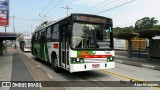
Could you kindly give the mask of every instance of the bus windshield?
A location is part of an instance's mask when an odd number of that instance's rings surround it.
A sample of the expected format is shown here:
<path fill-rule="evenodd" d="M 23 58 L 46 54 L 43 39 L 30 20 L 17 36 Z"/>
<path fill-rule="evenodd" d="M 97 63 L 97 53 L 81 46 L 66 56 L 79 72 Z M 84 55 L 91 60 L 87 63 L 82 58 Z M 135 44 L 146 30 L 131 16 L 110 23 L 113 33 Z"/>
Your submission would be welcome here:
<path fill-rule="evenodd" d="M 77 23 L 73 23 L 72 33 L 71 40 L 71 47 L 77 49 L 95 49 L 110 48 L 110 32 L 112 32 L 112 30 L 111 25 L 103 24 L 89 24 Z"/>

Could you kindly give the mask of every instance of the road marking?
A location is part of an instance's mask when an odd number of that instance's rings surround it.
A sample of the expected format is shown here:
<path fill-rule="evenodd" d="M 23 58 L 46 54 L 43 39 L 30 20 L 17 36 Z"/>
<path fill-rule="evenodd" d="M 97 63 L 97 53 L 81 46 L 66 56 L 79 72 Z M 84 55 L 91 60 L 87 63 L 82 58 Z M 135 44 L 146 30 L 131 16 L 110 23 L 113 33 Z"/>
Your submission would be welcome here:
<path fill-rule="evenodd" d="M 155 67 L 155 66 L 144 64 L 142 64 L 142 67 L 147 68 L 149 68 L 154 69 Z"/>
<path fill-rule="evenodd" d="M 54 79 L 53 78 L 48 72 L 47 74 L 50 79 Z"/>
<path fill-rule="evenodd" d="M 149 84 L 150 83 L 145 82 L 145 81 L 133 78 L 123 75 L 113 72 L 112 72 L 105 70 L 100 70 L 103 72 L 111 74 L 119 77 L 131 80 L 135 82 L 141 82 Z M 160 89 L 160 87 L 154 87 L 154 88 L 158 89 L 156 88 Z"/>
<path fill-rule="evenodd" d="M 112 72 L 106 70 L 102 70 L 100 71 L 104 72 L 117 76 L 127 79 L 136 81 L 140 81 L 140 80 L 129 77 L 122 75 Z"/>
<path fill-rule="evenodd" d="M 122 65 L 123 61 L 121 60 L 117 60 L 114 62 L 119 63 L 121 63 Z"/>
<path fill-rule="evenodd" d="M 39 66 L 38 64 L 37 67 L 41 68 L 40 64 Z"/>

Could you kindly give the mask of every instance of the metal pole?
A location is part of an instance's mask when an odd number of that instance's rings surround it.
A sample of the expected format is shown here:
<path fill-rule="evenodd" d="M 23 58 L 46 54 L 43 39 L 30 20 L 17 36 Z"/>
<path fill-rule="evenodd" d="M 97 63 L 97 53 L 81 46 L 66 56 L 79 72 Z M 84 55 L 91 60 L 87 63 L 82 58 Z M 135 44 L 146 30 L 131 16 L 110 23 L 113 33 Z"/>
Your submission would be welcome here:
<path fill-rule="evenodd" d="M 15 35 L 16 33 L 15 34 L 15 29 L 14 20 L 15 16 L 12 16 L 13 20 L 13 31 Z M 13 40 L 12 44 L 16 45 L 16 40 Z"/>
<path fill-rule="evenodd" d="M 69 8 L 68 6 L 64 7 L 60 7 L 66 9 L 67 11 L 67 17 L 68 15 L 68 10 L 73 8 Z"/>
<path fill-rule="evenodd" d="M 13 30 L 15 34 L 15 30 L 14 21 L 14 18 L 16 17 L 12 16 L 13 20 Z"/>
<path fill-rule="evenodd" d="M 7 43 L 5 39 L 5 53 L 7 53 Z M 5 35 L 6 33 L 6 25 L 5 27 Z"/>
<path fill-rule="evenodd" d="M 31 37 L 32 35 L 32 25 L 31 27 Z"/>
<path fill-rule="evenodd" d="M 141 50 L 140 52 L 141 48 L 141 42 L 139 40 L 139 58 L 141 58 L 140 54 Z"/>

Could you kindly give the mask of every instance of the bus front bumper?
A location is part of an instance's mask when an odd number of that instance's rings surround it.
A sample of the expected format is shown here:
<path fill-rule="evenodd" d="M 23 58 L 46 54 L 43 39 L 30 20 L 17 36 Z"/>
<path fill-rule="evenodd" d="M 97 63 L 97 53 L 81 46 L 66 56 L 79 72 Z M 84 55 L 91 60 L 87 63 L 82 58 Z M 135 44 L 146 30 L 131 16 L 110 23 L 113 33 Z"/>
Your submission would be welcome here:
<path fill-rule="evenodd" d="M 106 62 L 104 63 L 91 63 L 77 64 L 71 64 L 70 67 L 70 72 L 74 72 L 85 71 L 95 70 L 106 69 L 110 69 L 115 68 L 115 62 Z"/>

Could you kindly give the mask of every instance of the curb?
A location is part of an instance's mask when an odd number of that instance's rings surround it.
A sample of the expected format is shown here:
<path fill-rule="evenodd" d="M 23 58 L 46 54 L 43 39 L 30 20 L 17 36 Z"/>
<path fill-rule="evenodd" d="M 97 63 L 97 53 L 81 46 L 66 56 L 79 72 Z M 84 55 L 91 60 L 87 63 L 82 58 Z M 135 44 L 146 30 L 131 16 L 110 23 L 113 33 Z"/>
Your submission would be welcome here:
<path fill-rule="evenodd" d="M 160 72 L 160 66 L 156 65 L 151 65 L 147 63 L 143 63 L 139 62 L 135 61 L 137 62 L 131 61 L 128 60 L 134 60 L 132 59 L 127 60 L 129 61 L 125 60 L 121 60 L 124 59 L 128 59 L 126 58 L 122 58 L 116 57 L 116 59 L 120 59 L 115 61 L 117 63 L 129 65 L 140 67 L 154 70 L 159 70 Z"/>
<path fill-rule="evenodd" d="M 142 64 L 142 67 L 150 69 L 154 69 L 156 67 L 151 65 L 146 64 Z"/>

